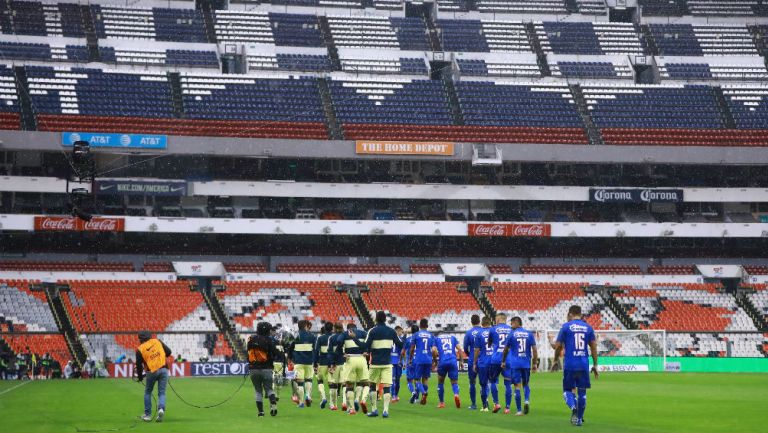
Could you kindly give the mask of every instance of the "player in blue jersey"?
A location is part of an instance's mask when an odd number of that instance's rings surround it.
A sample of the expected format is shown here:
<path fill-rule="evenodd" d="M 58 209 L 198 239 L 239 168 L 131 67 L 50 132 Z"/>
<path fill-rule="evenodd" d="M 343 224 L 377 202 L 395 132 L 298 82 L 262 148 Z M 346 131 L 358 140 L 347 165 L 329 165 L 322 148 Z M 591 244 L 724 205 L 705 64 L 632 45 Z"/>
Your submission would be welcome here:
<path fill-rule="evenodd" d="M 435 348 L 437 349 L 439 358 L 437 371 L 438 375 L 438 393 L 439 401 L 438 408 L 445 408 L 444 397 L 445 392 L 444 387 L 444 382 L 447 375 L 451 383 L 456 408 L 460 408 L 461 404 L 459 395 L 458 374 L 458 362 L 463 361 L 462 357 L 463 351 L 455 336 L 444 334 L 435 338 Z M 459 355 L 457 360 L 457 354 Z"/>
<path fill-rule="evenodd" d="M 560 354 L 564 352 L 563 379 L 563 391 L 564 399 L 571 412 L 571 424 L 575 426 L 582 426 L 586 405 L 586 390 L 591 387 L 589 374 L 590 370 L 589 363 L 590 352 L 594 363 L 591 370 L 598 380 L 598 359 L 597 344 L 593 328 L 582 319 L 582 311 L 580 306 L 574 305 L 569 308 L 567 322 L 561 328 L 556 339 L 554 360 L 559 360 Z M 573 394 L 573 389 L 577 389 L 577 396 Z M 552 367 L 556 368 L 556 364 Z"/>
<path fill-rule="evenodd" d="M 472 369 L 476 372 L 481 389 L 480 393 L 481 397 L 482 407 L 481 412 L 488 412 L 488 396 L 489 368 L 492 356 L 494 352 L 493 347 L 488 345 L 490 334 L 491 319 L 488 317 L 483 317 L 481 324 L 482 328 L 476 336 L 473 344 L 474 350 L 474 356 Z"/>
<path fill-rule="evenodd" d="M 414 325 L 411 328 L 411 335 L 405 338 L 403 351 L 401 355 L 406 369 L 406 378 L 409 391 L 412 395 L 416 392 L 415 378 L 415 367 L 412 359 L 410 355 L 410 350 L 414 337 L 419 331 L 418 326 Z"/>
<path fill-rule="evenodd" d="M 474 341 L 477 334 L 481 332 L 480 321 L 480 316 L 476 314 L 471 316 L 471 320 L 472 328 L 468 331 L 465 334 L 462 347 L 467 358 L 468 371 L 469 387 L 469 391 L 471 403 L 469 407 L 470 410 L 476 410 L 476 390 L 477 374 L 473 367 L 474 363 Z"/>
<path fill-rule="evenodd" d="M 414 375 L 416 382 L 416 390 L 410 400 L 411 405 L 421 396 L 420 405 L 426 405 L 428 393 L 428 381 L 431 375 L 432 368 L 437 358 L 437 352 L 434 346 L 434 337 L 428 330 L 428 319 L 421 319 L 419 323 L 420 331 L 413 335 L 410 347 L 410 357 L 414 365 Z"/>
<path fill-rule="evenodd" d="M 536 371 L 538 360 L 538 353 L 534 333 L 522 327 L 522 319 L 516 316 L 511 319 L 510 323 L 513 330 L 506 348 L 504 350 L 502 367 L 505 384 L 508 380 L 514 385 L 515 401 L 517 410 L 516 416 L 524 415 L 529 413 L 529 408 L 530 390 L 529 383 L 531 370 Z M 524 390 L 524 407 L 521 401 L 521 386 Z"/>
<path fill-rule="evenodd" d="M 488 346 L 492 346 L 494 350 L 489 369 L 489 379 L 490 389 L 494 404 L 493 413 L 497 413 L 500 409 L 498 391 L 498 380 L 502 370 L 501 365 L 503 358 L 503 353 L 506 346 L 509 335 L 512 331 L 512 328 L 506 324 L 506 315 L 502 314 L 497 314 L 496 319 L 496 324 L 490 331 Z M 512 392 L 511 383 L 506 383 L 505 399 L 507 408 L 511 405 Z M 505 413 L 509 413 L 508 408 Z"/>
<path fill-rule="evenodd" d="M 401 355 L 404 347 L 403 328 L 400 326 L 396 326 L 395 329 L 399 343 L 399 348 L 396 342 L 392 345 L 391 358 L 391 363 L 393 367 L 393 381 L 391 393 L 392 395 L 392 402 L 399 402 L 399 396 L 400 384 L 403 372 L 402 359 Z"/>

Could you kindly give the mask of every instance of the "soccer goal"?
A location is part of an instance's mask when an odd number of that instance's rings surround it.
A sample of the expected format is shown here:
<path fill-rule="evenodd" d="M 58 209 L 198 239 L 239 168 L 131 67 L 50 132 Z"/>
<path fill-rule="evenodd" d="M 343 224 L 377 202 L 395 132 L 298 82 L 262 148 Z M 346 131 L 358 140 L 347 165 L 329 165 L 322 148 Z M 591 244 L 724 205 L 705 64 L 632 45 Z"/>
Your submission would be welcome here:
<path fill-rule="evenodd" d="M 595 330 L 598 346 L 600 371 L 665 371 L 666 361 L 666 330 Z M 554 351 L 552 347 L 558 334 L 558 330 L 537 331 L 537 339 L 541 361 L 541 369 L 549 369 L 553 361 Z"/>

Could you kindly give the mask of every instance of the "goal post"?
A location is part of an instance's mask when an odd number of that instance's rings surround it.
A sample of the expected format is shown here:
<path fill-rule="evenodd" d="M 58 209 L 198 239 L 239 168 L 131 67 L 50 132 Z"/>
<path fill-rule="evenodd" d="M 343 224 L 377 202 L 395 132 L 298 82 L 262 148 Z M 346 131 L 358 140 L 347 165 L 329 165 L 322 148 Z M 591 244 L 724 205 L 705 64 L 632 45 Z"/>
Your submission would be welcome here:
<path fill-rule="evenodd" d="M 661 372 L 665 371 L 667 346 L 666 335 L 666 330 L 595 330 L 597 342 L 599 359 L 599 368 L 603 371 L 642 371 Z M 552 345 L 555 341 L 559 330 L 545 330 L 536 332 L 539 355 L 541 359 L 540 368 L 547 372 L 553 363 L 554 351 Z"/>

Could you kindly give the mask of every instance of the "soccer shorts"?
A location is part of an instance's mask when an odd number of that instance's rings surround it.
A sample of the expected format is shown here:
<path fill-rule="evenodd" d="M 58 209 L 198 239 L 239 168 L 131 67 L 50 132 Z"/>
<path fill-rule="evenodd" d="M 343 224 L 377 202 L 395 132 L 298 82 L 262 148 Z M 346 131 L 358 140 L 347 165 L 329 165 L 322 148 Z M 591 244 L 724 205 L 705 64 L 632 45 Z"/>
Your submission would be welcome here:
<path fill-rule="evenodd" d="M 273 370 L 274 374 L 281 376 L 283 375 L 283 370 L 284 366 L 283 363 L 279 362 L 273 362 Z"/>
<path fill-rule="evenodd" d="M 337 365 L 334 370 L 333 373 L 329 373 L 328 377 L 329 383 L 338 384 L 342 383 L 343 372 L 344 368 L 344 364 L 340 364 L 342 365 Z"/>
<path fill-rule="evenodd" d="M 443 377 L 447 377 L 453 381 L 458 380 L 458 369 L 457 365 L 454 361 L 453 363 L 443 364 L 438 365 L 437 372 L 438 376 Z"/>
<path fill-rule="evenodd" d="M 484 367 L 478 366 L 478 379 L 481 386 L 482 387 L 484 387 L 488 385 L 489 381 L 489 367 Z"/>
<path fill-rule="evenodd" d="M 590 379 L 589 370 L 564 370 L 563 385 L 563 391 L 571 391 L 575 388 L 587 389 L 591 387 Z"/>
<path fill-rule="evenodd" d="M 414 364 L 414 379 L 419 379 L 430 378 L 431 374 L 432 364 Z"/>
<path fill-rule="evenodd" d="M 324 382 L 328 383 L 330 377 L 328 372 L 329 368 L 327 365 L 319 365 L 317 370 L 317 374 L 318 382 Z"/>
<path fill-rule="evenodd" d="M 369 373 L 368 366 L 364 357 L 360 356 L 352 356 L 347 360 L 345 364 L 342 378 L 342 382 L 350 383 L 369 381 Z"/>
<path fill-rule="evenodd" d="M 416 379 L 415 374 L 415 367 L 413 363 L 411 363 L 407 365 L 406 370 L 406 378 L 408 382 L 412 381 Z"/>
<path fill-rule="evenodd" d="M 393 381 L 393 369 L 391 364 L 386 365 L 370 365 L 370 382 L 376 385 L 380 384 L 387 385 L 392 385 Z"/>
<path fill-rule="evenodd" d="M 498 379 L 502 372 L 501 365 L 499 364 L 490 364 L 488 368 L 488 379 L 490 383 L 498 383 Z"/>
<path fill-rule="evenodd" d="M 296 375 L 294 380 L 301 381 L 312 381 L 314 374 L 314 369 L 312 365 L 297 364 L 293 366 Z"/>
<path fill-rule="evenodd" d="M 504 378 L 510 378 L 513 384 L 521 384 L 524 386 L 529 384 L 531 370 L 526 368 L 510 368 L 510 375 L 505 374 Z"/>
<path fill-rule="evenodd" d="M 473 363 L 469 361 L 468 366 L 468 378 L 470 383 L 474 383 L 477 379 L 478 373 L 475 372 L 473 367 Z"/>

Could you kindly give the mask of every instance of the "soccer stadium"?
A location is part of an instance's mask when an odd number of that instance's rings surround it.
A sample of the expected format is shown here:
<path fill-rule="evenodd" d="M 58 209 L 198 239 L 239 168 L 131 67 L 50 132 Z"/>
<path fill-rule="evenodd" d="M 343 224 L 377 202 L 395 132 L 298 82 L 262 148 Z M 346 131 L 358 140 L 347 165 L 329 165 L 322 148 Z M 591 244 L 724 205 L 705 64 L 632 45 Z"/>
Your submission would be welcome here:
<path fill-rule="evenodd" d="M 766 432 L 768 392 L 768 1 L 755 0 L 0 0 L 0 431 L 7 433 L 151 432 L 560 432 L 571 431 L 651 433 Z"/>

